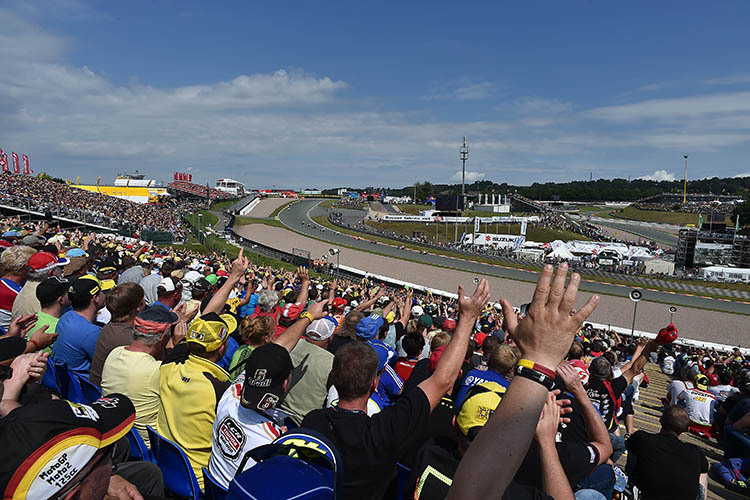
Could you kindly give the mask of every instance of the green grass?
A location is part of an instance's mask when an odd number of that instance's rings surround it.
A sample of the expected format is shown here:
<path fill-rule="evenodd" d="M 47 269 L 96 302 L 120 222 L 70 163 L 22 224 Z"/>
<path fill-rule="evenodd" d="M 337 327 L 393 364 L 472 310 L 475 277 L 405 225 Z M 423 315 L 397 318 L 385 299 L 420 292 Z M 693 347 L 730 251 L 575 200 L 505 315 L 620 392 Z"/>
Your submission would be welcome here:
<path fill-rule="evenodd" d="M 235 226 L 239 226 L 255 224 L 261 224 L 269 226 L 284 228 L 286 227 L 277 219 L 263 218 L 239 217 L 235 217 Z"/>
<path fill-rule="evenodd" d="M 280 212 L 290 204 L 294 202 L 294 200 L 285 203 L 277 208 L 270 214 L 269 218 L 276 218 Z"/>
<path fill-rule="evenodd" d="M 603 207 L 594 206 L 586 205 L 577 205 L 577 209 L 578 208 L 580 213 L 585 213 L 592 214 L 600 212 L 606 212 L 610 210 L 609 208 Z"/>
<path fill-rule="evenodd" d="M 435 224 L 396 222 L 368 222 L 367 224 L 374 228 L 407 236 L 412 236 L 413 231 L 423 231 L 428 238 L 435 240 L 436 231 Z M 584 236 L 568 231 L 560 231 L 536 227 L 529 225 L 527 229 L 527 240 L 542 242 L 550 242 L 556 240 L 586 240 Z M 481 231 L 493 234 L 501 234 L 520 235 L 520 224 L 481 224 Z M 447 229 L 445 224 L 439 224 L 437 231 L 439 241 L 447 242 L 454 242 L 456 231 L 454 224 L 447 223 Z M 473 232 L 473 223 L 459 224 L 458 231 L 458 238 L 464 232 Z"/>
<path fill-rule="evenodd" d="M 339 201 L 336 199 L 327 199 L 325 200 L 319 204 L 320 207 L 325 208 L 333 208 L 334 204 L 335 204 Z"/>
<path fill-rule="evenodd" d="M 667 223 L 677 225 L 683 225 L 692 224 L 697 227 L 699 219 L 699 214 L 680 212 L 672 212 L 643 210 L 630 206 L 624 209 L 615 211 L 614 218 L 620 218 L 648 222 Z M 706 213 L 703 217 L 707 218 Z"/>
<path fill-rule="evenodd" d="M 224 200 L 216 202 L 212 204 L 211 209 L 217 211 L 221 211 L 226 209 L 230 207 L 235 204 L 238 200 L 237 199 L 234 199 L 230 200 Z"/>

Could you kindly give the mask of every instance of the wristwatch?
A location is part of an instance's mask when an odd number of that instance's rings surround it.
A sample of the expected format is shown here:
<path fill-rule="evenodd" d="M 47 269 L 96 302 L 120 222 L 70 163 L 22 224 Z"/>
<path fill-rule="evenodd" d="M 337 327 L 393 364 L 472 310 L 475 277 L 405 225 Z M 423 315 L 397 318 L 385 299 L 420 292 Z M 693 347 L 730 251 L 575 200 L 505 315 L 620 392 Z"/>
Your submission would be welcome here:
<path fill-rule="evenodd" d="M 308 319 L 311 323 L 315 320 L 314 319 L 311 313 L 307 311 L 302 312 L 299 317 L 301 319 Z"/>

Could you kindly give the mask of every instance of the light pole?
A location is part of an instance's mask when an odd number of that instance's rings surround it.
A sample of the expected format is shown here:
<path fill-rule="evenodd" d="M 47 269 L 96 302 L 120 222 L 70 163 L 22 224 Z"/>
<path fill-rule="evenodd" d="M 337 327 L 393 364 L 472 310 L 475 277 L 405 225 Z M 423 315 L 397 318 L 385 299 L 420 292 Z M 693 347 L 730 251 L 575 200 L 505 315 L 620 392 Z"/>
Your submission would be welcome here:
<path fill-rule="evenodd" d="M 337 248 L 331 248 L 330 250 L 329 248 L 329 253 L 332 257 L 333 256 L 335 255 L 337 260 L 336 263 L 336 275 L 338 278 L 339 274 L 339 268 L 340 260 L 339 262 L 340 254 L 340 250 Z"/>
<path fill-rule="evenodd" d="M 459 150 L 460 156 L 462 163 L 462 205 L 464 208 L 466 204 L 465 185 L 465 164 L 468 158 L 469 150 L 468 146 L 466 142 L 466 138 L 464 135 L 463 142 Z"/>
<path fill-rule="evenodd" d="M 683 198 L 683 205 L 686 204 L 686 194 L 687 176 L 688 156 L 686 153 L 684 156 L 684 177 Z"/>

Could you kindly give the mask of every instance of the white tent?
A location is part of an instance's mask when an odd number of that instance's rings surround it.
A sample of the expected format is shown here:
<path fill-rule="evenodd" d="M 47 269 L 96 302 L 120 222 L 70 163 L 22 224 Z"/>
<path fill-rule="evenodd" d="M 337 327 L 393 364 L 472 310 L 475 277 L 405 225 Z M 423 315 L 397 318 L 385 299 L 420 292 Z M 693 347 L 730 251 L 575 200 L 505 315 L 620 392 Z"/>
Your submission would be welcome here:
<path fill-rule="evenodd" d="M 559 246 L 556 248 L 546 256 L 546 258 L 553 259 L 565 260 L 569 261 L 575 258 L 573 254 L 568 250 L 566 246 Z"/>
<path fill-rule="evenodd" d="M 711 266 L 700 269 L 700 273 L 704 278 L 716 281 L 743 282 L 750 283 L 750 269 L 746 268 L 737 268 L 718 266 Z"/>

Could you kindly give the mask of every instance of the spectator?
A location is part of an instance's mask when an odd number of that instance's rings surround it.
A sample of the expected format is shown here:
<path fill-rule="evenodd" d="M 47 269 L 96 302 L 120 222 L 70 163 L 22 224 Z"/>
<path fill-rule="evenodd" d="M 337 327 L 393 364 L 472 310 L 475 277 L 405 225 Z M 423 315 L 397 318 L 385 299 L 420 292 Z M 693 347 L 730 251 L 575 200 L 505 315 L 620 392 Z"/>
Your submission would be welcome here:
<path fill-rule="evenodd" d="M 132 340 L 129 345 L 114 347 L 105 360 L 102 372 L 101 383 L 103 395 L 118 393 L 126 395 L 134 405 L 136 413 L 135 428 L 150 449 L 150 443 L 146 426 L 156 427 L 159 407 L 160 368 L 166 344 L 170 339 L 172 327 L 177 324 L 178 318 L 176 314 L 161 307 L 152 307 L 139 312 L 130 328 Z M 181 340 L 185 336 L 186 330 L 185 324 L 180 322 L 174 336 Z M 120 286 L 134 285 L 131 282 Z"/>
<path fill-rule="evenodd" d="M 32 314 L 36 314 L 42 308 L 36 296 L 36 288 L 45 278 L 53 276 L 60 276 L 62 273 L 62 267 L 68 263 L 68 259 L 60 258 L 49 252 L 39 252 L 32 255 L 27 262 L 26 266 L 27 268 L 26 282 L 20 291 L 13 304 L 12 311 L 12 318 Z"/>
<path fill-rule="evenodd" d="M 136 315 L 145 308 L 144 294 L 143 290 L 138 284 L 127 282 L 113 288 L 105 297 L 105 305 L 112 315 L 111 321 L 104 326 L 98 336 L 89 374 L 89 381 L 97 385 L 101 385 L 102 371 L 106 358 L 114 348 L 128 345 L 132 340 L 133 326 Z"/>
<path fill-rule="evenodd" d="M 217 405 L 225 391 L 230 385 L 229 374 L 216 363 L 225 355 L 227 338 L 238 327 L 235 318 L 228 314 L 216 314 L 222 310 L 230 292 L 239 281 L 249 265 L 241 249 L 238 258 L 233 262 L 230 277 L 211 299 L 202 316 L 193 320 L 184 342 L 179 343 L 167 357 L 160 370 L 160 405 L 157 423 L 157 432 L 181 446 L 187 455 L 200 486 L 203 488 L 202 468 L 208 466 L 212 443 L 212 431 Z"/>
<path fill-rule="evenodd" d="M 134 256 L 125 255 L 122 260 L 122 267 L 124 270 L 120 275 L 117 283 L 118 285 L 129 282 L 137 284 L 144 278 L 145 272 Z"/>
<path fill-rule="evenodd" d="M 679 436 L 688 430 L 690 420 L 685 409 L 675 406 L 669 406 L 664 410 L 660 419 L 661 429 L 657 435 L 643 431 L 636 431 L 628 441 L 628 455 L 627 470 L 630 480 L 642 493 L 644 498 L 656 498 L 668 500 L 679 500 L 706 499 L 708 462 L 702 452 L 694 445 L 680 441 Z"/>
<path fill-rule="evenodd" d="M 335 444 L 342 456 L 344 466 L 343 495 L 347 498 L 381 498 L 395 474 L 396 463 L 408 444 L 409 437 L 426 425 L 430 413 L 451 388 L 458 373 L 474 322 L 489 298 L 489 286 L 484 279 L 471 298 L 464 298 L 462 286 L 458 291 L 461 315 L 454 337 L 443 353 L 434 373 L 415 390 L 371 418 L 366 415 L 366 405 L 370 395 L 376 391 L 378 384 L 378 357 L 373 347 L 357 341 L 341 348 L 335 355 L 331 375 L 332 382 L 337 387 L 340 398 L 338 406 L 311 411 L 302 421 L 302 426 L 319 431 Z"/>
<path fill-rule="evenodd" d="M 162 263 L 159 269 L 153 271 L 148 275 L 142 278 L 139 283 L 144 291 L 146 304 L 149 306 L 158 300 L 158 288 L 162 283 L 163 278 L 170 277 L 174 267 L 173 263 L 170 261 L 161 261 Z"/>
<path fill-rule="evenodd" d="M 328 378 L 331 371 L 334 357 L 327 349 L 333 337 L 335 325 L 329 318 L 321 318 L 315 320 L 306 328 L 304 338 L 299 341 L 290 352 L 292 363 L 291 379 L 286 394 L 281 403 L 281 409 L 287 412 L 296 425 L 300 424 L 303 419 L 310 411 L 322 407 L 326 399 Z"/>
<path fill-rule="evenodd" d="M 713 386 L 709 386 L 708 390 L 714 395 L 717 405 L 723 403 L 731 394 L 739 392 L 738 388 L 731 385 L 733 379 L 731 373 L 726 369 L 721 369 L 718 371 L 719 385 Z"/>
<path fill-rule="evenodd" d="M 40 303 L 41 309 L 36 315 L 37 320 L 35 326 L 37 328 L 47 325 L 46 333 L 53 334 L 57 331 L 57 325 L 63 310 L 70 305 L 70 301 L 68 291 L 70 283 L 67 279 L 59 277 L 49 277 L 37 286 L 36 295 Z M 45 351 L 51 353 L 51 348 L 47 347 Z"/>
<path fill-rule="evenodd" d="M 406 383 L 411 375 L 412 371 L 419 360 L 419 357 L 423 350 L 425 342 L 424 336 L 415 333 L 405 335 L 402 339 L 402 347 L 406 355 L 398 359 L 394 367 L 396 374 Z"/>
<path fill-rule="evenodd" d="M 152 305 L 159 305 L 168 309 L 169 310 L 173 310 L 180 302 L 182 298 L 182 283 L 177 279 L 170 276 L 162 278 L 159 282 L 156 293 L 157 299 Z"/>
<path fill-rule="evenodd" d="M 716 405 L 715 397 L 708 390 L 708 378 L 702 374 L 697 374 L 694 380 L 694 387 L 686 390 L 677 395 L 676 404 L 685 408 L 688 414 L 690 421 L 690 428 L 711 437 L 713 433 L 711 428 L 713 424 Z"/>
<path fill-rule="evenodd" d="M 670 376 L 674 374 L 674 369 L 675 359 L 672 355 L 671 351 L 667 350 L 664 357 L 661 362 L 661 371 L 665 374 Z"/>
<path fill-rule="evenodd" d="M 74 281 L 70 286 L 69 294 L 72 310 L 65 313 L 59 320 L 57 330 L 59 336 L 53 347 L 52 357 L 55 361 L 66 364 L 68 369 L 80 377 L 88 378 L 98 336 L 101 328 L 94 323 L 97 311 L 104 306 L 104 297 L 98 281 L 95 277 L 87 275 Z"/>
<path fill-rule="evenodd" d="M 0 256 L 0 329 L 4 332 L 8 330 L 12 317 L 12 310 L 14 302 L 22 289 L 23 284 L 26 280 L 27 272 L 26 264 L 32 255 L 36 253 L 34 249 L 28 246 L 18 245 L 4 250 Z"/>
<path fill-rule="evenodd" d="M 250 317 L 243 318 L 239 326 L 240 337 L 244 344 L 235 351 L 232 357 L 229 370 L 231 380 L 235 380 L 244 370 L 244 362 L 256 348 L 271 341 L 275 326 L 275 322 L 272 316 L 263 315 L 252 318 Z"/>
<path fill-rule="evenodd" d="M 473 369 L 467 373 L 458 392 L 456 401 L 457 405 L 461 405 L 469 388 L 478 383 L 489 382 L 495 382 L 505 390 L 508 386 L 514 369 L 518 360 L 514 351 L 509 345 L 502 345 L 491 351 L 488 362 L 488 370 Z"/>

